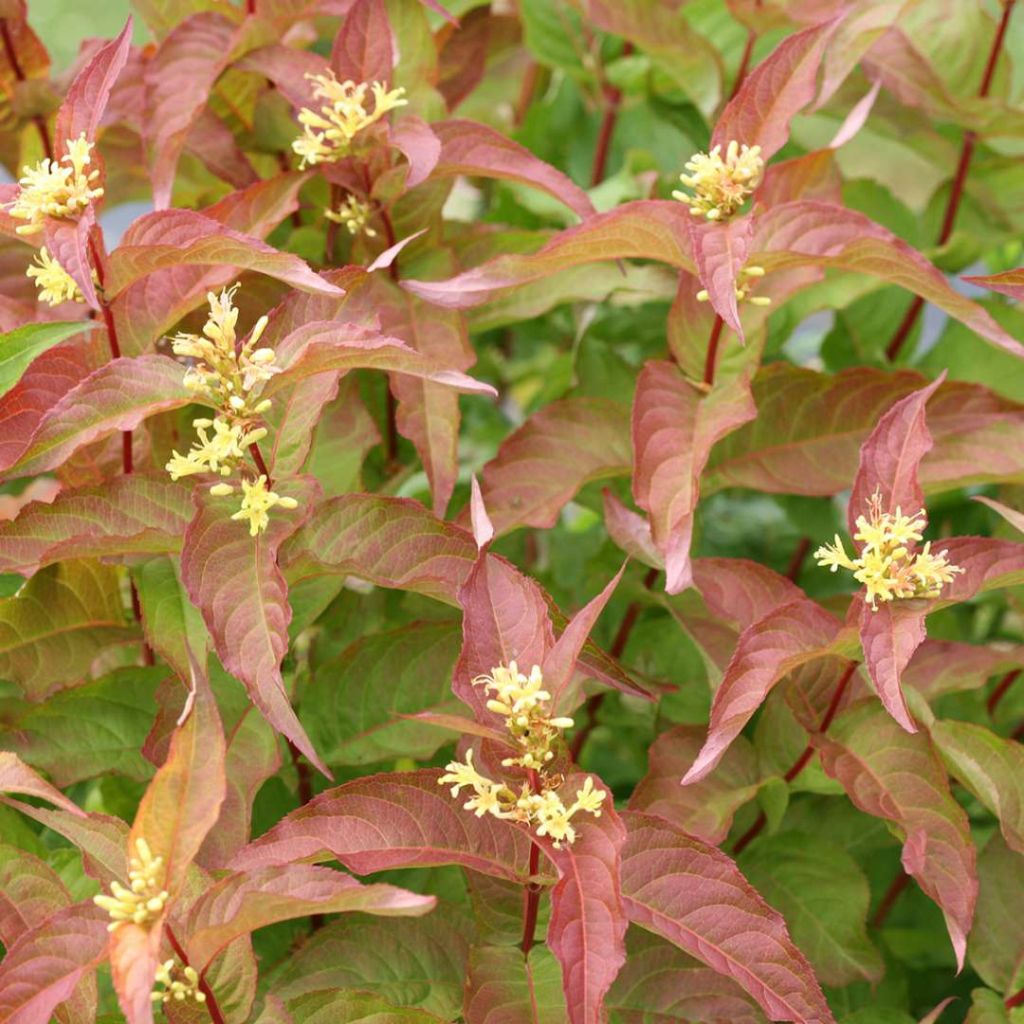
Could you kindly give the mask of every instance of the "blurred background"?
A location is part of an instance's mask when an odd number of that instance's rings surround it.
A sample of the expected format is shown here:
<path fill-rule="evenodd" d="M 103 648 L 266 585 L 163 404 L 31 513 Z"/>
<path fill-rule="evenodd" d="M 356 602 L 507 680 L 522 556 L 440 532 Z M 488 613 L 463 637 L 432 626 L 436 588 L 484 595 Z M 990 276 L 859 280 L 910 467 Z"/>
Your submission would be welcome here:
<path fill-rule="evenodd" d="M 92 37 L 111 38 L 119 32 L 130 12 L 130 0 L 105 0 L 101 4 L 84 0 L 28 0 L 30 22 L 48 48 L 56 71 L 64 70 L 71 64 L 83 40 Z M 140 19 L 136 17 L 134 39 L 138 44 L 147 41 L 149 34 Z"/>

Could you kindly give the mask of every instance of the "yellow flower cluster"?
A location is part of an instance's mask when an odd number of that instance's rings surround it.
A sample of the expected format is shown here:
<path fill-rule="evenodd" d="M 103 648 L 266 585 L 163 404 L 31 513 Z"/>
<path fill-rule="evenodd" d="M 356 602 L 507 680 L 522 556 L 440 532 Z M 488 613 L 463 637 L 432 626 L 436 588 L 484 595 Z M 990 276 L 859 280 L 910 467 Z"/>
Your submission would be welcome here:
<path fill-rule="evenodd" d="M 165 987 L 161 990 L 154 989 L 151 995 L 151 1001 L 166 1004 L 172 1000 L 183 1001 L 190 997 L 200 1004 L 206 1003 L 206 996 L 199 988 L 199 975 L 192 966 L 184 966 L 181 970 L 182 980 L 177 980 L 174 976 L 176 972 L 174 959 L 169 959 L 158 967 L 155 976 L 156 983 Z"/>
<path fill-rule="evenodd" d="M 752 305 L 767 306 L 771 304 L 771 299 L 767 297 L 751 296 L 752 281 L 748 280 L 738 280 L 734 287 L 735 294 L 737 302 L 749 301 Z M 764 276 L 765 272 L 763 267 L 751 265 L 740 270 L 740 278 L 760 278 Z M 695 296 L 699 302 L 706 302 L 710 300 L 707 290 L 702 290 Z"/>
<path fill-rule="evenodd" d="M 834 544 L 821 546 L 814 554 L 818 564 L 835 572 L 841 567 L 852 571 L 856 580 L 865 586 L 868 604 L 877 611 L 877 601 L 887 602 L 897 599 L 938 597 L 943 586 L 965 570 L 948 562 L 945 551 L 932 554 L 930 541 L 917 551 L 916 544 L 922 540 L 927 521 L 923 508 L 909 517 L 898 506 L 894 513 L 882 512 L 880 495 L 877 491 L 870 499 L 867 516 L 858 516 L 854 539 L 861 542 L 859 558 L 850 559 L 837 533 Z"/>
<path fill-rule="evenodd" d="M 300 167 L 324 163 L 334 162 L 352 153 L 354 139 L 358 134 L 377 122 L 392 109 L 406 105 L 403 87 L 390 91 L 380 82 L 358 84 L 349 80 L 340 83 L 332 72 L 328 74 L 306 75 L 315 85 L 313 97 L 327 101 L 317 111 L 305 107 L 301 109 L 298 119 L 303 128 L 302 134 L 293 141 L 292 148 L 301 159 Z M 366 110 L 367 90 L 373 93 L 373 111 Z"/>
<path fill-rule="evenodd" d="M 370 238 L 376 237 L 377 233 L 375 229 L 366 225 L 372 213 L 370 205 L 354 196 L 349 196 L 347 200 L 340 205 L 337 211 L 325 209 L 325 217 L 333 222 L 344 225 L 350 235 L 354 236 L 361 233 Z"/>
<path fill-rule="evenodd" d="M 100 894 L 92 898 L 95 904 L 108 912 L 111 919 L 108 929 L 111 933 L 129 921 L 140 926 L 154 920 L 162 913 L 169 893 L 162 889 L 164 870 L 163 857 L 154 857 L 146 839 L 138 838 L 135 845 L 137 855 L 129 859 L 129 887 L 125 887 L 115 880 L 110 885 L 111 895 Z"/>
<path fill-rule="evenodd" d="M 247 338 L 240 342 L 236 335 L 238 311 L 232 302 L 237 286 L 207 295 L 210 311 L 201 337 L 193 334 L 179 334 L 171 340 L 174 354 L 193 360 L 184 377 L 185 386 L 195 392 L 198 400 L 218 408 L 215 418 L 199 418 L 193 421 L 198 439 L 184 456 L 175 450 L 165 468 L 174 480 L 201 473 L 215 473 L 228 478 L 236 469 L 249 471 L 245 450 L 266 436 L 266 428 L 255 424 L 271 405 L 270 399 L 258 400 L 259 386 L 278 372 L 273 349 L 256 347 L 269 321 L 266 316 L 261 317 Z M 297 507 L 296 501 L 267 490 L 265 476 L 261 475 L 254 481 L 242 480 L 243 499 L 240 509 L 231 518 L 249 520 L 251 535 L 255 536 L 269 525 L 268 509 L 276 505 L 289 510 Z M 212 494 L 219 496 L 231 495 L 234 490 L 231 484 L 220 482 L 210 488 Z"/>
<path fill-rule="evenodd" d="M 451 794 L 457 797 L 463 788 L 472 789 L 472 795 L 463 806 L 480 817 L 484 815 L 527 823 L 541 836 L 549 836 L 557 849 L 564 843 L 572 844 L 577 836 L 571 819 L 579 812 L 588 812 L 599 818 L 606 793 L 595 788 L 589 777 L 568 807 L 556 791 L 561 779 L 549 776 L 548 767 L 554 756 L 552 746 L 563 730 L 573 725 L 572 718 L 551 716 L 549 704 L 551 696 L 544 688 L 540 666 L 534 666 L 529 676 L 523 675 L 514 661 L 507 666 L 500 666 L 472 681 L 492 694 L 485 703 L 488 709 L 502 716 L 520 755 L 502 760 L 502 767 L 523 767 L 531 773 L 532 779 L 522 783 L 518 792 L 505 783 L 495 781 L 481 774 L 474 766 L 472 749 L 467 753 L 465 762 L 451 761 L 437 782 L 452 785 Z"/>
<path fill-rule="evenodd" d="M 690 173 L 679 176 L 681 183 L 694 192 L 693 196 L 681 191 L 673 191 L 673 197 L 688 206 L 692 215 L 714 221 L 727 219 L 739 209 L 760 183 L 763 175 L 764 165 L 759 146 L 748 147 L 731 140 L 722 159 L 722 145 L 717 145 L 708 153 L 697 153 L 684 165 Z"/>
<path fill-rule="evenodd" d="M 16 228 L 17 234 L 32 234 L 41 230 L 47 217 L 63 219 L 78 217 L 87 206 L 103 195 L 103 189 L 92 185 L 99 175 L 99 170 L 88 171 L 93 145 L 83 134 L 67 144 L 67 151 L 60 161 L 44 159 L 34 167 L 24 167 L 18 195 L 7 209 L 12 216 L 29 222 Z"/>
<path fill-rule="evenodd" d="M 48 249 L 44 246 L 39 251 L 33 262 L 26 270 L 26 275 L 34 280 L 39 292 L 39 300 L 54 306 L 71 301 L 79 302 L 84 301 L 81 291 L 77 283 L 64 269 L 59 262 L 50 256 Z M 95 270 L 92 277 L 96 279 Z"/>

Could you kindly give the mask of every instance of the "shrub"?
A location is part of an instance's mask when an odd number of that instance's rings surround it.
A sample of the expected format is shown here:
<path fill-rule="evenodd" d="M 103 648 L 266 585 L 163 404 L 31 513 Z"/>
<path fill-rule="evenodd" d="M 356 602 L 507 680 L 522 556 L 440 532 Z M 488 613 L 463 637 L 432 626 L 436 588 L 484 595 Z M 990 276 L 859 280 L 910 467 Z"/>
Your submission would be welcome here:
<path fill-rule="evenodd" d="M 1020 83 L 1011 61 L 1014 4 L 541 0 L 495 3 L 377 0 L 136 3 L 152 42 L 87 41 L 69 75 L 55 78 L 20 0 L 0 6 L 3 161 L 20 183 L 0 186 L 5 291 L 0 305 L 0 730 L 0 1024 L 168 1019 L 185 1024 L 632 1022 L 1011 1020 L 1024 999 L 1022 656 L 1024 389 L 1021 336 Z M 114 238 L 132 202 L 147 209 Z"/>

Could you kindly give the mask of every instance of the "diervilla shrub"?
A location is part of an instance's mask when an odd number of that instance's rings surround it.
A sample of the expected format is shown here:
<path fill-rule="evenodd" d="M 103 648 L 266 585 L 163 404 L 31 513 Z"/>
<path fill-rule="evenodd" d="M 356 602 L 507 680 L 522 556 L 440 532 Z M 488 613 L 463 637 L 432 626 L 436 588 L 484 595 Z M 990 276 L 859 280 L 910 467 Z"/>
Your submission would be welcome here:
<path fill-rule="evenodd" d="M 320 1024 L 532 1024 L 1017 1022 L 1024 1013 L 1024 683 L 1024 356 L 1018 3 L 982 2 L 548 0 L 147 1 L 114 40 L 84 39 L 72 68 L 54 69 L 25 2 L 0 4 L 0 237 L 0 1024 Z"/>

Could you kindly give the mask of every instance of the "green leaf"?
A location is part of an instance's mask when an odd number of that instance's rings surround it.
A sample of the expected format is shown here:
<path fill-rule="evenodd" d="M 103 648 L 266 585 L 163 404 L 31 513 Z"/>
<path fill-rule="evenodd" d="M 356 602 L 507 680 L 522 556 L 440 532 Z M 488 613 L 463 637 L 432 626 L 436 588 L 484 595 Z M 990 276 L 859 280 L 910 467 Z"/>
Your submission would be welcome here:
<path fill-rule="evenodd" d="M 425 622 L 362 638 L 336 657 L 318 667 L 312 681 L 303 694 L 300 717 L 314 745 L 328 764 L 358 765 L 400 757 L 427 759 L 441 746 L 451 741 L 451 734 L 432 726 L 398 717 L 424 711 L 457 713 L 464 709 L 451 692 L 451 678 L 461 645 L 461 633 L 457 623 Z"/>
<path fill-rule="evenodd" d="M 347 1024 L 439 1024 L 443 1019 L 423 1010 L 397 1006 L 376 994 L 351 990 L 331 990 L 311 992 L 289 1001 L 287 1008 L 294 1024 L 337 1024 L 343 1020 Z"/>
<path fill-rule="evenodd" d="M 979 856 L 978 869 L 980 886 L 975 920 L 968 946 L 970 964 L 987 984 L 1003 992 L 1014 993 L 1024 986 L 1024 887 L 1019 883 L 1024 874 L 1024 857 L 1010 849 L 999 835 L 994 835 Z"/>
<path fill-rule="evenodd" d="M 559 964 L 545 945 L 536 945 L 526 958 L 518 946 L 478 946 L 471 949 L 466 982 L 467 988 L 464 1015 L 467 1024 L 499 1024 L 512 1020 L 526 1024 L 563 1024 L 567 1017 Z"/>
<path fill-rule="evenodd" d="M 149 779 L 153 766 L 143 757 L 141 750 L 154 716 L 154 695 L 157 684 L 167 676 L 167 669 L 134 667 L 118 669 L 99 680 L 58 693 L 43 704 L 34 706 L 15 723 L 13 732 L 5 735 L 3 742 L 30 764 L 47 773 L 57 786 L 65 787 L 82 780 L 109 773 L 120 774 L 139 781 Z"/>
<path fill-rule="evenodd" d="M 840 847 L 822 838 L 802 833 L 789 832 L 762 838 L 745 851 L 739 862 L 745 875 L 765 898 L 783 914 L 795 942 L 808 957 L 823 984 L 840 986 L 863 980 L 875 983 L 881 980 L 884 971 L 881 957 L 867 937 L 865 924 L 870 898 L 868 883 L 856 862 Z"/>
<path fill-rule="evenodd" d="M 95 657 L 113 644 L 131 641 L 137 636 L 137 630 L 127 624 L 121 596 L 119 573 L 116 568 L 98 563 L 71 560 L 47 567 L 38 573 L 15 595 L 0 601 L 0 676 L 19 684 L 30 699 L 37 700 L 66 683 L 78 681 L 86 676 Z"/>
<path fill-rule="evenodd" d="M 10 391 L 17 383 L 25 370 L 38 355 L 69 337 L 95 326 L 94 321 L 30 323 L 0 335 L 0 398 Z"/>

